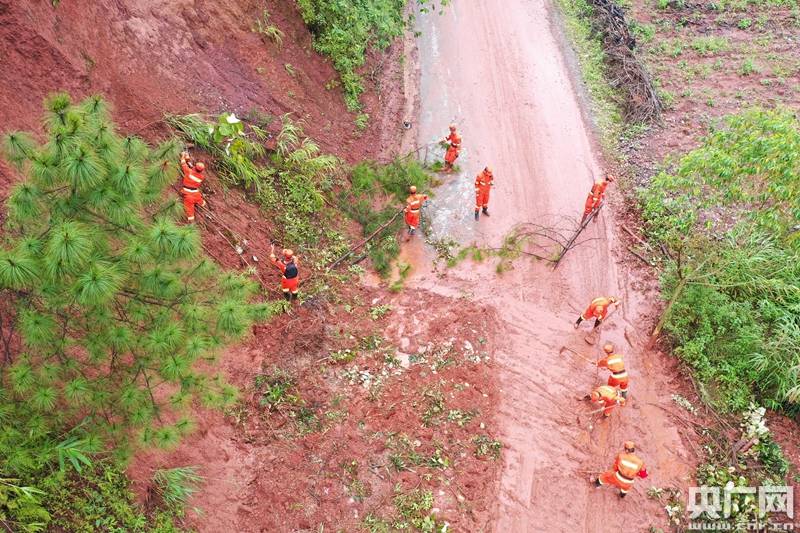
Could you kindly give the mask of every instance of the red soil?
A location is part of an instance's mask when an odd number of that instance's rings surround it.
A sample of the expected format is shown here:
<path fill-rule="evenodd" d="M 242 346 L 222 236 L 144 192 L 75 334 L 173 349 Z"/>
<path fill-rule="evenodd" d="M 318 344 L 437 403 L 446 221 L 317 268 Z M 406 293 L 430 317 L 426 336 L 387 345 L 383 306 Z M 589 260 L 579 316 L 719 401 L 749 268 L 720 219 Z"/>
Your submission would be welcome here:
<path fill-rule="evenodd" d="M 391 157 L 403 120 L 403 92 L 395 90 L 403 75 L 396 59 L 403 53 L 401 42 L 393 46 L 381 69 L 373 60 L 378 84 L 384 89 L 378 93 L 372 91 L 364 97 L 365 111 L 374 117 L 365 133 L 356 132 L 353 114 L 347 111 L 338 89 L 326 90 L 325 83 L 338 78 L 329 61 L 313 51 L 311 36 L 296 11 L 294 2 L 244 0 L 218 2 L 188 0 L 128 1 L 104 0 L 93 2 L 62 0 L 54 8 L 49 0 L 0 0 L 0 120 L 3 130 L 37 130 L 43 99 L 51 92 L 67 90 L 77 99 L 91 93 L 102 93 L 115 107 L 114 117 L 122 131 L 152 138 L 170 133 L 160 121 L 164 114 L 235 112 L 240 115 L 252 109 L 277 116 L 288 113 L 304 121 L 306 132 L 326 150 L 352 162 L 368 157 Z M 285 33 L 282 48 L 251 31 L 265 8 L 270 12 L 270 21 Z M 15 181 L 7 167 L 0 163 L 0 192 Z M 293 76 L 284 65 L 292 65 Z"/>

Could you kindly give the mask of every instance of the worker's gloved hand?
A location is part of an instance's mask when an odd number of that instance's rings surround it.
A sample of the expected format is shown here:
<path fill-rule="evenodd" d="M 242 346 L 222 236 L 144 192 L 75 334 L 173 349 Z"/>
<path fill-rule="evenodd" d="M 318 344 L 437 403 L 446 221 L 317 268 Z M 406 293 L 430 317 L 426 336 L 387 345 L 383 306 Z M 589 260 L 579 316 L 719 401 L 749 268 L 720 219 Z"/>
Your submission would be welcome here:
<path fill-rule="evenodd" d="M 648 473 L 646 469 L 647 468 L 643 468 L 639 471 L 638 476 L 643 479 L 647 478 L 649 474 Z"/>

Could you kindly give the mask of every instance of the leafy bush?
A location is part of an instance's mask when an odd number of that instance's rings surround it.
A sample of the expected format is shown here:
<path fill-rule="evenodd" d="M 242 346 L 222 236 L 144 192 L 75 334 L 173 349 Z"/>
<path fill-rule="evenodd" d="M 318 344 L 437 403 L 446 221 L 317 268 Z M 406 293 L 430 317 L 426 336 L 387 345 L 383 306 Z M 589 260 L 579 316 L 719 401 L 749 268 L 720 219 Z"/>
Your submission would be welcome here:
<path fill-rule="evenodd" d="M 754 394 L 766 407 L 800 411 L 800 381 L 795 370 L 800 363 L 800 325 L 796 315 L 800 305 L 800 242 L 796 225 L 800 212 L 800 180 L 796 179 L 800 161 L 800 125 L 790 112 L 754 110 L 726 118 L 724 127 L 712 131 L 701 147 L 684 156 L 673 173 L 664 172 L 654 177 L 650 187 L 642 192 L 643 209 L 649 235 L 669 248 L 670 254 L 663 277 L 663 296 L 669 302 L 656 331 L 663 327 L 676 345 L 676 353 L 695 369 L 712 402 L 727 410 L 742 410 Z"/>
<path fill-rule="evenodd" d="M 317 51 L 330 57 L 334 67 L 340 73 L 346 105 L 352 112 L 361 108 L 359 98 L 364 90 L 362 77 L 358 73 L 358 69 L 364 64 L 367 51 L 371 46 L 386 48 L 393 39 L 401 35 L 405 26 L 403 12 L 407 0 L 297 0 L 302 18 L 314 36 L 314 46 Z"/>

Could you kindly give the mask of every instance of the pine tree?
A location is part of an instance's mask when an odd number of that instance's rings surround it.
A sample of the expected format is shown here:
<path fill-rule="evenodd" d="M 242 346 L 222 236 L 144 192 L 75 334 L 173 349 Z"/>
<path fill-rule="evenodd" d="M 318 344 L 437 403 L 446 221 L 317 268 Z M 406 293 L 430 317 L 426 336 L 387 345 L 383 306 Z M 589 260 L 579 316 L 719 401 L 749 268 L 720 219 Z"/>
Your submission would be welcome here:
<path fill-rule="evenodd" d="M 0 283 L 5 301 L 13 306 L 13 324 L 21 339 L 22 351 L 3 375 L 3 389 L 18 402 L 22 401 L 37 416 L 60 426 L 89 428 L 94 435 L 123 437 L 137 427 L 146 444 L 171 445 L 192 423 L 179 415 L 195 398 L 210 406 L 221 406 L 234 399 L 237 391 L 218 375 L 210 376 L 197 369 L 199 361 L 211 358 L 220 347 L 247 332 L 253 320 L 268 315 L 268 306 L 251 303 L 258 286 L 239 274 L 222 271 L 203 256 L 197 229 L 174 222 L 182 211 L 173 192 L 165 192 L 177 173 L 178 144 L 173 138 L 153 148 L 138 137 L 122 137 L 115 130 L 107 104 L 96 95 L 74 105 L 67 94 L 55 94 L 45 102 L 46 141 L 39 144 L 31 133 L 13 132 L 4 137 L 4 152 L 7 160 L 25 177 L 8 196 L 8 215 L 0 257 Z"/>

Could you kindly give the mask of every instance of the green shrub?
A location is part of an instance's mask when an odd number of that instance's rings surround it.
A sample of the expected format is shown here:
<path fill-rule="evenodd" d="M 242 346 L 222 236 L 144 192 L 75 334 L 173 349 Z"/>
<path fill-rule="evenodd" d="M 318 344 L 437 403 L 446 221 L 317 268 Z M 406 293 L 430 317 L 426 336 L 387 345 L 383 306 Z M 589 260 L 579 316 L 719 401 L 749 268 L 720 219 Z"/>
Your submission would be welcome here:
<path fill-rule="evenodd" d="M 642 191 L 643 211 L 649 236 L 665 245 L 670 253 L 662 279 L 663 297 L 669 302 L 656 330 L 664 329 L 675 344 L 675 352 L 695 370 L 709 400 L 725 410 L 742 410 L 754 395 L 765 406 L 794 413 L 800 411 L 800 379 L 794 370 L 800 363 L 800 325 L 796 319 L 800 303 L 800 243 L 796 226 L 800 211 L 800 180 L 796 179 L 800 162 L 800 125 L 791 112 L 753 109 L 727 118 L 721 128 L 712 130 L 701 147 L 684 156 L 671 173 L 663 172 L 654 177 L 650 187 Z"/>
<path fill-rule="evenodd" d="M 366 53 L 370 47 L 386 48 L 393 39 L 401 35 L 405 27 L 403 13 L 407 0 L 297 0 L 301 15 L 314 37 L 314 46 L 317 51 L 330 57 L 334 67 L 340 74 L 347 108 L 354 111 L 361 108 L 359 97 L 364 91 L 363 80 L 358 71 L 365 61 Z"/>

